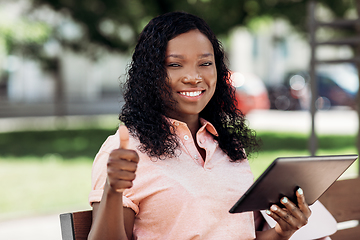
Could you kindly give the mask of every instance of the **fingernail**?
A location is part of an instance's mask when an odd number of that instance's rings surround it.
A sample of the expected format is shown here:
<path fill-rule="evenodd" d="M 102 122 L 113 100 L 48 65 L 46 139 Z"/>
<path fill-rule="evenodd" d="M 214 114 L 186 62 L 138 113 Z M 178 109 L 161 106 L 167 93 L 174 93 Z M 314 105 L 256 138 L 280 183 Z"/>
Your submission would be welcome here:
<path fill-rule="evenodd" d="M 272 205 L 271 208 L 271 210 L 276 211 L 278 210 L 276 209 L 278 209 L 276 205 Z"/>
<path fill-rule="evenodd" d="M 266 214 L 269 215 L 271 215 L 271 211 L 270 210 L 266 210 Z"/>
<path fill-rule="evenodd" d="M 303 193 L 303 190 L 300 188 L 297 190 L 300 195 L 304 194 Z"/>
<path fill-rule="evenodd" d="M 285 204 L 288 202 L 288 199 L 285 197 L 284 196 L 281 200 L 282 203 Z"/>

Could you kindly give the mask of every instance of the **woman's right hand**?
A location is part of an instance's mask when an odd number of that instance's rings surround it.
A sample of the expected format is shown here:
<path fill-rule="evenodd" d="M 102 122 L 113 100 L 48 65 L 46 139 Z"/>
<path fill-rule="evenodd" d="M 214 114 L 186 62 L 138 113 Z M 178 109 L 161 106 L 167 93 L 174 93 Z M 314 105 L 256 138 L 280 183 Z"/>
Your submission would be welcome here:
<path fill-rule="evenodd" d="M 123 207 L 122 196 L 122 192 L 126 189 L 131 188 L 135 177 L 139 156 L 135 150 L 128 149 L 129 139 L 129 134 L 128 129 L 124 126 L 119 126 L 120 143 L 120 147 L 110 153 L 107 164 L 107 179 L 105 184 L 104 191 L 101 201 L 93 203 L 93 221 L 90 233 L 88 239 L 94 240 L 109 239 L 132 239 L 132 234 L 135 217 L 135 212 L 129 208 Z"/>
<path fill-rule="evenodd" d="M 126 189 L 131 188 L 134 180 L 136 176 L 135 174 L 139 160 L 139 157 L 136 151 L 128 148 L 129 140 L 129 132 L 126 126 L 123 125 L 119 127 L 120 145 L 119 149 L 116 149 L 111 152 L 107 164 L 107 184 L 109 185 L 110 189 L 116 192 L 121 193 Z"/>

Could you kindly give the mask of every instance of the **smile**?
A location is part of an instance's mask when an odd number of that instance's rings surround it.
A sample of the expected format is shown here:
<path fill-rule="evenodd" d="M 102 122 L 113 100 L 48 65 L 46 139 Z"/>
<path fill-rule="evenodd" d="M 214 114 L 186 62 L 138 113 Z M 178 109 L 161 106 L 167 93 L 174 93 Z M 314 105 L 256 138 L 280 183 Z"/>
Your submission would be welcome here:
<path fill-rule="evenodd" d="M 194 97 L 198 96 L 203 92 L 201 91 L 194 91 L 190 92 L 178 92 L 182 95 L 185 96 Z"/>

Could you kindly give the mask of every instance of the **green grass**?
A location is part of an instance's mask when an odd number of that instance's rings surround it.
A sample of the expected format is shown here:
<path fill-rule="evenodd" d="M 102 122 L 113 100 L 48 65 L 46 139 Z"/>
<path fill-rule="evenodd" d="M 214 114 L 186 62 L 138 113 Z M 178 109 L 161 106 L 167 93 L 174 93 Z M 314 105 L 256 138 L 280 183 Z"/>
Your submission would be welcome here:
<path fill-rule="evenodd" d="M 0 220 L 15 217 L 47 213 L 57 213 L 90 208 L 87 202 L 91 181 L 91 171 L 92 161 L 97 151 L 108 135 L 112 134 L 116 131 L 112 129 L 81 129 L 83 130 L 33 131 L 6 133 L 0 133 L 0 188 L 4 194 L 0 199 Z M 303 156 L 308 155 L 308 136 L 303 134 L 285 133 L 257 132 L 264 144 L 261 151 L 252 155 L 249 162 L 256 179 L 275 158 L 282 156 Z M 356 137 L 352 136 L 319 136 L 319 155 L 344 154 L 353 154 L 357 152 L 355 145 Z M 357 162 L 346 172 L 350 175 L 356 174 L 359 168 Z"/>
<path fill-rule="evenodd" d="M 0 199 L 0 220 L 9 218 L 39 214 L 51 213 L 65 211 L 70 208 L 85 209 L 90 208 L 87 202 L 87 198 L 90 190 L 91 180 L 91 168 L 92 164 L 91 159 L 82 157 L 70 159 L 72 161 L 65 161 L 60 156 L 52 155 L 47 155 L 40 159 L 33 157 L 11 158 L 13 157 L 4 158 L 0 157 L 0 189 L 3 189 L 4 193 Z"/>

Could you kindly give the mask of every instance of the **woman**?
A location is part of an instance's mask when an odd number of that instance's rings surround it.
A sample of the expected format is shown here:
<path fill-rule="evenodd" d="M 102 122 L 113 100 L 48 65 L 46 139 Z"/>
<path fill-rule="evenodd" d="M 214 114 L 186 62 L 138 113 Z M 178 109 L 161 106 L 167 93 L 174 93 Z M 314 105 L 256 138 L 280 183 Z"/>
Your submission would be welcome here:
<path fill-rule="evenodd" d="M 282 202 L 287 208 L 273 206 L 266 212 L 278 222 L 275 228 L 255 233 L 254 214 L 250 212 L 235 214 L 228 213 L 229 209 L 254 181 L 244 148 L 248 154 L 254 151 L 258 145 L 255 134 L 245 125 L 243 115 L 235 108 L 234 91 L 229 83 L 229 71 L 224 62 L 224 53 L 218 41 L 206 23 L 201 19 L 191 14 L 176 12 L 157 17 L 150 21 L 141 34 L 134 52 L 125 89 L 125 104 L 119 119 L 127 126 L 121 126 L 115 135 L 109 137 L 100 150 L 94 161 L 92 189 L 89 199 L 93 207 L 93 223 L 89 239 L 278 239 L 287 239 L 298 229 L 305 225 L 311 213 L 300 190 L 297 194 L 298 206 L 284 198 Z"/>

